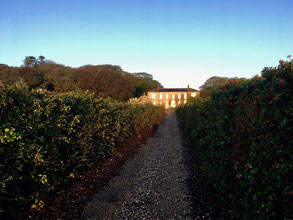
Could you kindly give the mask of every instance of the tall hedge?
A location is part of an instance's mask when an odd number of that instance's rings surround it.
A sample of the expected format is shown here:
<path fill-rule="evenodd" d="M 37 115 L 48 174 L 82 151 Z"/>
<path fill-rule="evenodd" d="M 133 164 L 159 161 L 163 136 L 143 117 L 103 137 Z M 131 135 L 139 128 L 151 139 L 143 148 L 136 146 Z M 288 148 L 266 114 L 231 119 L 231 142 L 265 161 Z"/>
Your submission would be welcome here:
<path fill-rule="evenodd" d="M 1 200 L 0 207 L 0 215 L 18 218 L 25 209 L 30 208 L 38 210 L 43 207 L 47 197 L 52 191 L 57 190 L 63 183 L 78 177 L 79 171 L 94 164 L 99 160 L 141 133 L 145 129 L 164 117 L 164 108 L 148 104 L 129 104 L 113 103 L 100 98 L 96 98 L 93 94 L 81 93 L 58 94 L 41 91 L 30 91 L 26 85 L 20 83 L 8 87 L 0 83 L 0 196 Z"/>
<path fill-rule="evenodd" d="M 288 219 L 293 218 L 293 99 L 293 61 L 281 61 L 276 68 L 264 68 L 261 77 L 256 76 L 250 80 L 231 80 L 225 85 L 220 87 L 214 91 L 209 99 L 202 100 L 198 99 L 194 102 L 177 109 L 177 114 L 184 125 L 189 136 L 196 150 L 199 163 L 204 174 L 209 182 L 219 194 L 219 202 L 217 208 L 222 210 L 220 218 L 247 219 Z"/>

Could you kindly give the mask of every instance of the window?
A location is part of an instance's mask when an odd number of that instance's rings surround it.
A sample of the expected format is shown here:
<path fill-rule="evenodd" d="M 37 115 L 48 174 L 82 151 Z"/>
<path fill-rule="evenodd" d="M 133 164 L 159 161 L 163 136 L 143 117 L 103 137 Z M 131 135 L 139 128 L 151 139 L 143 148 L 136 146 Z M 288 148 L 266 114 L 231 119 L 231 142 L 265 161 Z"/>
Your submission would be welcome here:
<path fill-rule="evenodd" d="M 170 98 L 169 97 L 168 95 L 170 94 L 166 94 L 166 99 Z"/>
<path fill-rule="evenodd" d="M 192 93 L 191 96 L 191 97 L 195 97 L 196 95 L 196 93 Z"/>
<path fill-rule="evenodd" d="M 175 99 L 175 94 L 173 92 L 172 97 L 172 99 Z"/>
<path fill-rule="evenodd" d="M 187 99 L 187 93 L 184 94 L 184 99 Z"/>
<path fill-rule="evenodd" d="M 160 92 L 160 99 L 162 99 L 162 94 Z"/>
<path fill-rule="evenodd" d="M 169 103 L 170 102 L 166 101 L 166 108 L 169 108 Z"/>
<path fill-rule="evenodd" d="M 188 103 L 187 102 L 187 100 L 184 100 L 184 104 Z"/>
<path fill-rule="evenodd" d="M 154 93 L 152 93 L 151 96 L 152 99 L 155 99 L 156 98 L 156 94 Z"/>
<path fill-rule="evenodd" d="M 178 94 L 178 99 L 181 99 L 181 94 Z"/>

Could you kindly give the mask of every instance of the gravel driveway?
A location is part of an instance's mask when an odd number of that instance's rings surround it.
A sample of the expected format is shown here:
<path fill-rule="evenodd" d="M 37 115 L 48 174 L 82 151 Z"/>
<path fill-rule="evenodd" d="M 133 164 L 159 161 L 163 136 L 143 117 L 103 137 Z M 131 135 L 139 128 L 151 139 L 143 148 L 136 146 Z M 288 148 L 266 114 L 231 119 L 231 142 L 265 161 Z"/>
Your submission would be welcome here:
<path fill-rule="evenodd" d="M 170 112 L 167 117 L 158 129 L 157 133 L 145 144 L 141 146 L 135 156 L 127 161 L 105 188 L 88 203 L 82 215 L 82 219 L 107 219 L 111 220 L 120 219 L 211 219 L 211 209 L 205 192 L 201 187 L 197 185 L 197 174 L 195 169 L 186 166 L 191 155 L 186 148 L 181 136 L 177 120 L 174 112 Z M 196 189 L 196 192 L 191 192 L 191 188 Z M 190 186 L 191 181 L 196 186 Z"/>

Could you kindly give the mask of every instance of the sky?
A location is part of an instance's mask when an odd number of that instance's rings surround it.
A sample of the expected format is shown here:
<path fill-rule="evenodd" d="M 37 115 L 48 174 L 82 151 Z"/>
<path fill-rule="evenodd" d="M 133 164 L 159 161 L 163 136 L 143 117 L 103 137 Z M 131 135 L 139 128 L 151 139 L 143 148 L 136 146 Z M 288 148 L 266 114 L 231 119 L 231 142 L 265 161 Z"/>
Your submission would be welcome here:
<path fill-rule="evenodd" d="M 264 67 L 277 66 L 280 59 L 286 60 L 289 54 L 293 55 L 293 0 L 38 0 L 0 0 L 0 62 L 12 66 L 22 66 L 25 56 L 36 56 L 43 55 L 48 59 L 67 66 L 77 67 L 88 64 L 96 65 L 101 64 L 109 64 L 121 66 L 123 70 L 130 72 L 148 72 L 166 88 L 175 87 L 179 88 L 188 86 L 197 89 L 209 78 L 213 76 L 250 78 L 260 73 Z"/>

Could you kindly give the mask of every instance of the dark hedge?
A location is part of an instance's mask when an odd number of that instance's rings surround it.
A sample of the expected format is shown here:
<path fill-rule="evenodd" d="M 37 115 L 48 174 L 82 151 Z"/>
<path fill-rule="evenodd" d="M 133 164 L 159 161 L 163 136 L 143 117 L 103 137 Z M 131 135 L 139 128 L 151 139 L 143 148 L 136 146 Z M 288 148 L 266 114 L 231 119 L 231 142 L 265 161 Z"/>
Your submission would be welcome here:
<path fill-rule="evenodd" d="M 293 61 L 280 61 L 279 67 L 271 68 L 264 68 L 261 77 L 257 76 L 249 80 L 230 80 L 227 84 L 216 89 L 208 99 L 198 99 L 176 110 L 177 114 L 184 126 L 196 150 L 197 157 L 203 173 L 210 184 L 218 194 L 218 203 L 214 206 L 222 212 L 218 218 L 249 219 L 288 219 L 293 218 L 293 91 Z"/>
<path fill-rule="evenodd" d="M 0 85 L 0 194 L 1 202 L 0 215 L 13 218 L 21 218 L 23 212 L 30 208 L 38 210 L 44 206 L 46 199 L 52 191 L 56 191 L 66 182 L 78 178 L 80 171 L 90 166 L 140 134 L 144 128 L 151 126 L 164 117 L 164 107 L 150 104 L 131 104 L 113 103 L 100 98 L 96 98 L 93 94 L 85 93 L 75 93 L 59 94 L 36 90 L 30 91 L 25 84 L 19 83 L 12 86 Z"/>

